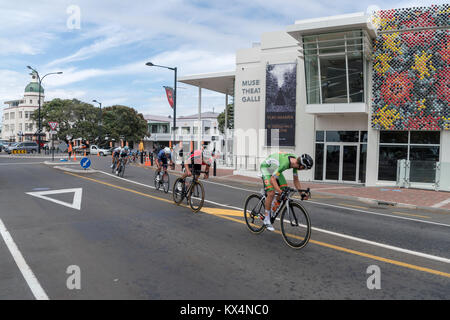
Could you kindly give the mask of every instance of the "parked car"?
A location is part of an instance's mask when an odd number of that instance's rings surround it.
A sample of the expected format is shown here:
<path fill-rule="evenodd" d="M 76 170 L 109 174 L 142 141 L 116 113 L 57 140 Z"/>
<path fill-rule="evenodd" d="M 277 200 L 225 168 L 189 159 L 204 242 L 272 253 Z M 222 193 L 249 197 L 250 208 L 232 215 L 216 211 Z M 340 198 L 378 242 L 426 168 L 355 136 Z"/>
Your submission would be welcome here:
<path fill-rule="evenodd" d="M 112 154 L 110 150 L 111 149 L 102 148 L 96 145 L 91 145 L 89 151 L 91 155 L 98 155 L 103 156 L 110 155 Z"/>
<path fill-rule="evenodd" d="M 0 140 L 0 153 L 7 145 L 8 141 L 6 140 Z"/>
<path fill-rule="evenodd" d="M 8 147 L 7 151 L 9 155 L 10 154 L 15 150 L 24 150 L 28 153 L 31 153 L 38 152 L 38 145 L 36 142 L 28 141 L 26 142 L 22 142 L 16 143 Z"/>
<path fill-rule="evenodd" d="M 19 143 L 15 142 L 8 142 L 3 145 L 3 150 L 6 152 L 8 152 L 9 147 L 14 146 Z"/>

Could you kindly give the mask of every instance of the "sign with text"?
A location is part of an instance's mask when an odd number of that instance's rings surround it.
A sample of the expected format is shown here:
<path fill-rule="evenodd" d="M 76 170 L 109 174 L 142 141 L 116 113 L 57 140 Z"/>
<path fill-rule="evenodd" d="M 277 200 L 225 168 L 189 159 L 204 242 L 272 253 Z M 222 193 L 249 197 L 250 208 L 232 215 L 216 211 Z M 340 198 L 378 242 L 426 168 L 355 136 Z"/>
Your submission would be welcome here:
<path fill-rule="evenodd" d="M 243 80 L 242 83 L 242 101 L 243 103 L 250 102 L 260 102 L 261 100 L 260 93 L 261 95 L 260 80 L 254 79 L 256 80 Z"/>
<path fill-rule="evenodd" d="M 265 127 L 267 131 L 267 146 L 272 146 L 272 141 L 271 130 L 278 130 L 278 141 L 273 141 L 280 146 L 295 146 L 295 125 L 296 105 L 297 63 L 288 63 L 286 64 L 267 65 L 266 70 L 266 106 Z"/>

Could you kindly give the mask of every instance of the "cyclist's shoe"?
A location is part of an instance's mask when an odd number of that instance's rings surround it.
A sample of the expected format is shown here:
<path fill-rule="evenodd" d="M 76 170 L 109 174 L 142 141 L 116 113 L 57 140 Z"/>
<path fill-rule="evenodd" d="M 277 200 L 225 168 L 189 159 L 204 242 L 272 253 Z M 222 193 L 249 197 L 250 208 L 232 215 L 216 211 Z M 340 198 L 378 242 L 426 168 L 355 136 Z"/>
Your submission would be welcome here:
<path fill-rule="evenodd" d="M 268 221 L 264 220 L 264 224 L 267 230 L 270 231 L 275 231 L 274 227 L 273 226 L 270 221 Z"/>

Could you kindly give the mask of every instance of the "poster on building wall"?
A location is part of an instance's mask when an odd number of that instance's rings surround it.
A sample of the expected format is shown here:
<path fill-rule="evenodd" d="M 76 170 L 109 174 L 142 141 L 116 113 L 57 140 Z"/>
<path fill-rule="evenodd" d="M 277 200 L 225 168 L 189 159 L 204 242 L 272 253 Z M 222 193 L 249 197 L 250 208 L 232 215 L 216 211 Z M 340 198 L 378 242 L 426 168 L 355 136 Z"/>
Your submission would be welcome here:
<path fill-rule="evenodd" d="M 288 63 L 286 64 L 276 64 L 272 65 L 268 64 L 266 68 L 266 106 L 265 127 L 267 131 L 267 145 L 271 146 L 272 137 L 271 133 L 273 129 L 278 129 L 279 139 L 278 146 L 295 146 L 295 121 L 296 103 L 297 63 Z"/>

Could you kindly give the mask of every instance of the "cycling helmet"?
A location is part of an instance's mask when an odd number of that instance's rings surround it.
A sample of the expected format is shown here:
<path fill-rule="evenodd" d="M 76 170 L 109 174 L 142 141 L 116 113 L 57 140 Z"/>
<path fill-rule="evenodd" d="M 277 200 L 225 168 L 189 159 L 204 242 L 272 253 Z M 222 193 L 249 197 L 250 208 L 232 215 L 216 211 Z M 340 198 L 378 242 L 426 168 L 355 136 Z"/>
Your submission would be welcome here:
<path fill-rule="evenodd" d="M 299 164 L 305 167 L 305 169 L 309 169 L 308 170 L 312 168 L 314 164 L 314 162 L 311 156 L 307 154 L 302 154 L 297 160 Z"/>
<path fill-rule="evenodd" d="M 130 150 L 129 149 L 128 145 L 127 147 L 126 145 L 123 149 L 126 151 Z"/>
<path fill-rule="evenodd" d="M 170 154 L 171 152 L 170 148 L 169 147 L 165 147 L 164 149 L 164 153 L 166 154 Z"/>

